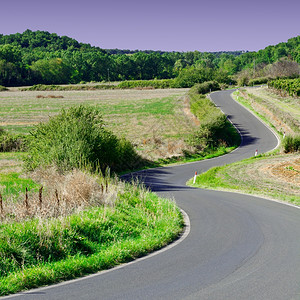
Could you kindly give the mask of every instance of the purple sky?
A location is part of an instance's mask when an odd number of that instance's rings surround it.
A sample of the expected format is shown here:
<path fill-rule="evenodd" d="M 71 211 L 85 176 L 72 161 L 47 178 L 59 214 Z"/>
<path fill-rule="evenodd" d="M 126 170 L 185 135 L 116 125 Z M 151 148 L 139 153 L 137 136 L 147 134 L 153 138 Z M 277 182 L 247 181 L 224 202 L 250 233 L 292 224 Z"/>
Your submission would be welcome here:
<path fill-rule="evenodd" d="M 270 45 L 285 41 L 300 34 L 300 0 L 247 0 L 206 0 L 152 0 L 148 1 L 140 0 L 53 0 L 49 1 L 41 0 L 3 0 L 0 9 L 0 34 L 22 33 L 25 29 L 38 30 L 43 30 L 60 35 L 66 35 L 79 41 L 103 48 L 135 49 L 146 50 L 144 49 L 173 51 L 191 51 L 252 50 L 256 51 Z"/>

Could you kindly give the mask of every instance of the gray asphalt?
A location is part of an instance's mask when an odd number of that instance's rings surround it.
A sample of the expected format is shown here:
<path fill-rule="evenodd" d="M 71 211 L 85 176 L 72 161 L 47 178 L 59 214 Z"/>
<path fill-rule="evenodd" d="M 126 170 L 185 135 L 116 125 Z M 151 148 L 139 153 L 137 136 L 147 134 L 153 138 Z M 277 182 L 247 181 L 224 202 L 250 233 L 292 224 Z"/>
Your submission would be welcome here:
<path fill-rule="evenodd" d="M 211 96 L 214 102 L 227 114 L 243 135 L 242 145 L 235 151 L 223 157 L 180 166 L 161 168 L 138 173 L 150 187 L 160 195 L 175 198 L 177 203 L 189 216 L 191 224 L 191 231 L 183 241 L 171 249 L 133 264 L 94 276 L 60 285 L 55 285 L 49 288 L 36 290 L 10 297 L 10 299 L 148 299 L 270 299 L 300 299 L 300 210 L 296 208 L 276 202 L 240 194 L 196 189 L 186 187 L 185 182 L 194 175 L 194 171 L 202 172 L 213 166 L 225 164 L 253 156 L 256 149 L 261 153 L 273 149 L 277 144 L 277 139 L 273 133 L 250 113 L 230 98 L 231 91 L 213 93 Z"/>

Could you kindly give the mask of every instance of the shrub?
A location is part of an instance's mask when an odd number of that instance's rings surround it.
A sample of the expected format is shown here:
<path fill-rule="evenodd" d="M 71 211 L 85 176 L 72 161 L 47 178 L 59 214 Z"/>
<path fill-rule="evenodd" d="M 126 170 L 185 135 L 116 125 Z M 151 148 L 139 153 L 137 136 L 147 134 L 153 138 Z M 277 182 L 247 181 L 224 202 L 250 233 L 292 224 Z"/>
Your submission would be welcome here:
<path fill-rule="evenodd" d="M 129 168 L 136 163 L 138 157 L 132 145 L 128 142 L 118 138 L 111 132 L 106 129 L 99 109 L 80 105 L 82 106 L 72 107 L 68 110 L 62 110 L 60 114 L 54 117 L 50 118 L 49 122 L 38 124 L 31 133 L 28 145 L 28 155 L 25 161 L 25 166 L 30 170 L 34 169 L 40 166 L 56 165 L 59 169 L 63 171 L 75 168 L 83 168 L 88 166 L 94 169 L 100 165 L 101 169 L 105 169 L 108 166 L 116 171 L 123 170 Z"/>
<path fill-rule="evenodd" d="M 300 78 L 297 78 L 293 79 L 279 79 L 271 81 L 268 84 L 268 86 L 273 88 L 278 91 L 281 92 L 285 93 L 291 96 L 300 96 Z"/>
<path fill-rule="evenodd" d="M 227 119 L 225 115 L 220 114 L 205 123 L 201 124 L 199 129 L 192 135 L 189 141 L 191 145 L 195 147 L 199 150 L 204 151 L 208 149 L 214 149 L 223 146 L 227 147 L 235 146 L 239 144 L 240 140 L 239 136 L 234 129 L 230 123 Z"/>
<path fill-rule="evenodd" d="M 288 153 L 291 152 L 296 152 L 300 151 L 300 135 L 296 136 L 286 136 L 283 141 L 284 152 Z"/>
<path fill-rule="evenodd" d="M 173 79 L 165 79 L 163 80 L 142 80 L 128 81 L 124 81 L 118 84 L 117 88 L 123 89 L 138 88 L 153 88 L 157 89 L 172 88 L 176 87 Z"/>
<path fill-rule="evenodd" d="M 194 147 L 199 151 L 205 151 L 209 149 L 213 149 L 224 146 L 236 146 L 240 144 L 240 137 L 236 130 L 218 108 L 208 98 L 203 95 L 198 93 L 199 91 L 197 85 L 191 89 L 189 93 L 191 112 L 197 117 L 201 124 L 198 130 L 194 134 L 189 137 L 188 143 Z"/>
<path fill-rule="evenodd" d="M 24 151 L 26 147 L 26 140 L 25 136 L 21 135 L 15 135 L 11 134 L 3 129 L 4 128 L 0 128 L 0 152 L 5 152 L 20 151 Z"/>
<path fill-rule="evenodd" d="M 0 91 L 6 91 L 9 90 L 5 87 L 1 85 L 0 86 Z"/>
<path fill-rule="evenodd" d="M 251 86 L 255 85 L 264 84 L 269 83 L 267 82 L 271 79 L 268 77 L 259 77 L 249 80 L 248 85 Z"/>
<path fill-rule="evenodd" d="M 207 81 L 199 84 L 197 84 L 192 88 L 195 89 L 198 94 L 204 94 L 208 93 L 212 91 L 220 90 L 220 84 L 216 81 Z"/>

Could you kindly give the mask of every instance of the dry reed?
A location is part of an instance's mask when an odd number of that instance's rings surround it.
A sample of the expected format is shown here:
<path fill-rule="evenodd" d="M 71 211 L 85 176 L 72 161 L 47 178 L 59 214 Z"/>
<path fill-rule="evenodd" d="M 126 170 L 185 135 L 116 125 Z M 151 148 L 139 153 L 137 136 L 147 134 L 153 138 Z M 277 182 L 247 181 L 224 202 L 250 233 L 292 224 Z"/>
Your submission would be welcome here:
<path fill-rule="evenodd" d="M 108 205 L 112 206 L 116 199 L 118 192 L 124 185 L 115 179 L 109 177 L 109 172 L 105 178 L 103 175 L 95 176 L 79 170 L 75 170 L 65 175 L 60 174 L 52 167 L 47 170 L 38 170 L 31 174 L 32 178 L 42 184 L 38 192 L 29 192 L 27 188 L 25 194 L 19 196 L 18 200 L 6 199 L 4 202 L 0 194 L 0 209 L 2 222 L 19 221 L 30 218 L 49 218 L 69 215 L 75 212 L 83 210 L 88 207 L 95 206 Z"/>

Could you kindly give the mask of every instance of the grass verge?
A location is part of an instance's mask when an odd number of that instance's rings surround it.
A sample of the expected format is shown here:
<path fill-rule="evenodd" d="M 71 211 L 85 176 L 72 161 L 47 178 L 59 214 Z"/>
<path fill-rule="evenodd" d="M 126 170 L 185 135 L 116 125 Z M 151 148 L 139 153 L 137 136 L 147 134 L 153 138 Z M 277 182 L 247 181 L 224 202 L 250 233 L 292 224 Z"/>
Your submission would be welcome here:
<path fill-rule="evenodd" d="M 300 156 L 299 155 L 261 155 L 228 165 L 213 168 L 206 172 L 197 176 L 196 183 L 193 185 L 193 179 L 190 179 L 186 184 L 190 186 L 209 189 L 239 192 L 266 197 L 300 206 L 300 188 L 299 171 L 292 166 L 296 164 L 299 168 L 299 162 Z M 281 177 L 277 175 L 281 173 Z M 287 159 L 292 157 L 292 159 Z"/>
<path fill-rule="evenodd" d="M 2 223 L 0 227 L 0 295 L 4 295 L 59 282 L 103 270 L 132 260 L 164 246 L 179 236 L 183 228 L 183 221 L 181 213 L 174 203 L 159 197 L 134 185 L 126 184 L 112 205 L 107 206 L 91 207 L 67 216 L 47 219 L 37 218 L 26 220 L 21 223 L 14 222 Z"/>

